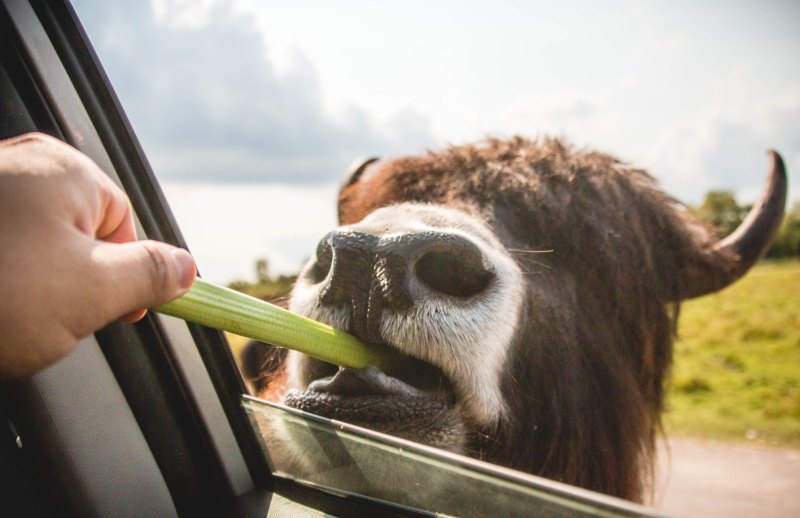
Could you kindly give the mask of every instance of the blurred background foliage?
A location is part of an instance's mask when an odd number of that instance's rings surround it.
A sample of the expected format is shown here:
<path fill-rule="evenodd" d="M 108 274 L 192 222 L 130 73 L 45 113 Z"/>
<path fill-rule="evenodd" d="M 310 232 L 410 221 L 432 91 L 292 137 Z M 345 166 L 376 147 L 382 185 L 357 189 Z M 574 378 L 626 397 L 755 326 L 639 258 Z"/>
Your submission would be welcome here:
<path fill-rule="evenodd" d="M 735 230 L 746 216 L 752 206 L 738 204 L 732 192 L 728 191 L 711 191 L 706 194 L 703 202 L 693 209 L 697 217 L 715 227 L 720 238 L 726 236 Z M 775 242 L 766 254 L 766 258 L 777 258 L 800 257 L 800 203 L 795 202 L 788 210 Z"/>

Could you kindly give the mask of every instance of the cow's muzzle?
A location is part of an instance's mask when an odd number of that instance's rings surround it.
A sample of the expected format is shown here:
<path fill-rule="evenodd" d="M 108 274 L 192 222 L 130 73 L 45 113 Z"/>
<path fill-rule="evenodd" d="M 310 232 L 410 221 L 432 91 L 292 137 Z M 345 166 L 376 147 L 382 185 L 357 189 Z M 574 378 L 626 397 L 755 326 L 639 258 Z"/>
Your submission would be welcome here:
<path fill-rule="evenodd" d="M 328 306 L 347 306 L 351 312 L 349 332 L 369 342 L 380 342 L 380 320 L 385 309 L 401 312 L 432 298 L 449 298 L 461 303 L 484 292 L 495 278 L 495 274 L 480 249 L 467 238 L 454 234 L 435 231 L 394 233 L 382 236 L 345 229 L 330 232 L 318 244 L 315 264 L 307 271 L 313 283 L 322 283 L 319 302 Z"/>

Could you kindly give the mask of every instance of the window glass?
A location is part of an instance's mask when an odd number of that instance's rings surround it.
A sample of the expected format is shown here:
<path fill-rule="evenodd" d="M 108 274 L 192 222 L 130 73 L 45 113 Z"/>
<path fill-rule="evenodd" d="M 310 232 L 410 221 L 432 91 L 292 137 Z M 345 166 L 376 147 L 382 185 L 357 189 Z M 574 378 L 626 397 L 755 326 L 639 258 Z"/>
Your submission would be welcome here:
<path fill-rule="evenodd" d="M 277 474 L 340 494 L 356 494 L 439 515 L 466 516 L 647 516 L 652 513 L 645 508 L 520 473 L 455 455 L 451 455 L 410 442 L 302 412 L 269 402 L 246 397 L 242 403 L 265 438 L 265 450 Z"/>

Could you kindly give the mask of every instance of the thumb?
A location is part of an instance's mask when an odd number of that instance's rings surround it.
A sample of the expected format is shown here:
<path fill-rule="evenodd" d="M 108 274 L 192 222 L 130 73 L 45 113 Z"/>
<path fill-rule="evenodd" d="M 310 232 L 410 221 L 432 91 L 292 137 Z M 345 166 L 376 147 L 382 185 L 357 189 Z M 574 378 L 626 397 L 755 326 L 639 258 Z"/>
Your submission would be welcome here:
<path fill-rule="evenodd" d="M 102 315 L 105 322 L 122 317 L 125 321 L 134 322 L 144 315 L 143 309 L 160 305 L 170 301 L 186 293 L 192 285 L 196 276 L 196 266 L 193 258 L 186 250 L 156 241 L 136 241 L 127 243 L 98 243 L 92 254 L 92 259 L 102 279 L 95 284 L 98 295 L 98 300 L 102 300 Z"/>

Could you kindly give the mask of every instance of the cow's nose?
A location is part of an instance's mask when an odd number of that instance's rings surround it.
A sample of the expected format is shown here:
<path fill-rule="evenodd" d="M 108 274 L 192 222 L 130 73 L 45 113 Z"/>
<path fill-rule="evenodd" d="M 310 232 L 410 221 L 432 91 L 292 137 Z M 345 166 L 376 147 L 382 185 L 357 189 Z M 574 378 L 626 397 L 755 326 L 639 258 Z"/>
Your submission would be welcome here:
<path fill-rule="evenodd" d="M 364 314 L 367 320 L 378 317 L 378 312 L 385 308 L 400 310 L 411 308 L 420 298 L 443 295 L 460 298 L 468 298 L 483 292 L 495 277 L 481 250 L 467 238 L 444 232 L 401 233 L 380 237 L 370 234 L 348 230 L 332 232 L 320 241 L 316 253 L 316 261 L 309 274 L 314 282 L 325 282 L 320 294 L 321 302 L 328 305 L 346 304 L 352 306 L 357 315 Z"/>
<path fill-rule="evenodd" d="M 366 295 L 369 291 L 372 280 L 373 263 L 376 249 L 379 238 L 372 234 L 348 231 L 332 231 L 319 242 L 316 252 L 316 261 L 310 273 L 312 279 L 316 282 L 327 282 L 320 294 L 321 301 L 326 304 L 332 305 L 344 302 L 349 303 L 360 302 L 359 299 L 366 299 Z"/>
<path fill-rule="evenodd" d="M 348 307 L 350 311 L 349 327 L 348 331 L 365 340 L 376 342 L 381 341 L 380 319 L 385 303 L 380 287 L 374 282 L 375 274 L 375 254 L 379 238 L 371 234 L 344 230 L 331 232 L 319 242 L 316 252 L 316 259 L 307 275 L 311 281 L 322 284 L 319 296 L 321 303 L 328 306 Z"/>

